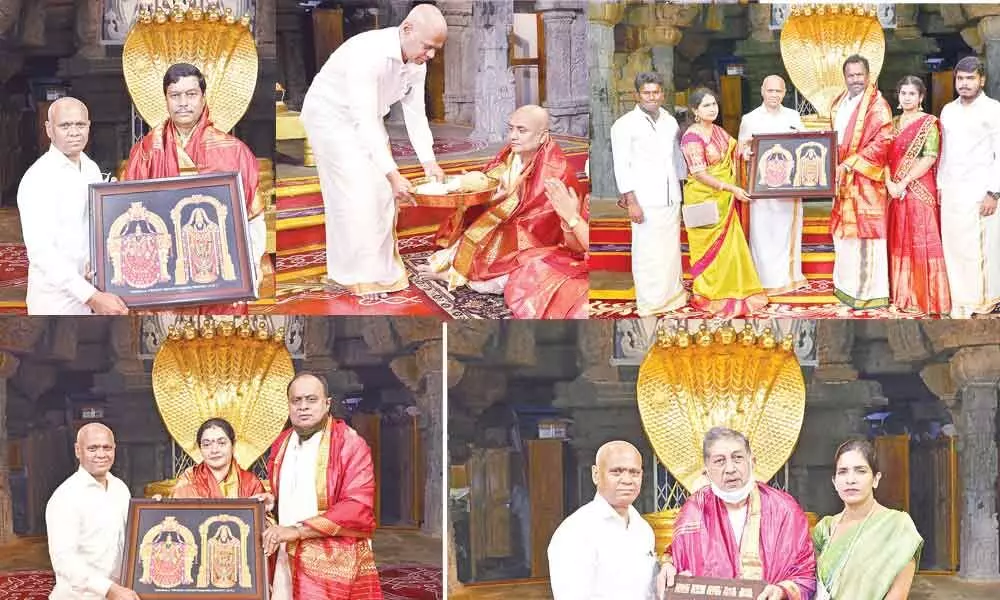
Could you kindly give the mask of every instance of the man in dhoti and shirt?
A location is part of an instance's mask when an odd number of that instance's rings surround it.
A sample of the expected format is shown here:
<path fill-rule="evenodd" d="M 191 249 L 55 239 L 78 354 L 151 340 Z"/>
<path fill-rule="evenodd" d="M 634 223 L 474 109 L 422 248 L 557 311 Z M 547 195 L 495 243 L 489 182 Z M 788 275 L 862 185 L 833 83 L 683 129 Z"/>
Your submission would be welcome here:
<path fill-rule="evenodd" d="M 664 566 L 659 575 L 658 590 L 673 586 L 675 575 L 729 579 L 745 579 L 765 582 L 766 586 L 756 600 L 809 600 L 816 591 L 816 562 L 807 517 L 795 500 L 786 493 L 754 480 L 753 471 L 754 459 L 745 435 L 730 429 L 718 427 L 708 430 L 703 441 L 703 457 L 709 484 L 696 491 L 686 499 L 674 524 L 672 541 L 662 559 Z"/>
<path fill-rule="evenodd" d="M 541 247 L 558 245 L 563 239 L 563 231 L 570 231 L 579 224 L 579 215 L 571 216 L 569 222 L 563 221 L 546 196 L 546 180 L 559 180 L 568 188 L 576 190 L 579 197 L 584 196 L 574 170 L 556 141 L 549 135 L 549 111 L 536 105 L 524 105 L 513 112 L 509 119 L 509 141 L 485 167 L 486 174 L 499 180 L 500 184 L 491 204 L 484 211 L 468 210 L 465 215 L 465 222 L 472 222 L 463 228 L 456 242 L 434 253 L 420 270 L 423 275 L 447 282 L 450 290 L 466 285 L 478 293 L 503 294 L 510 274 L 519 266 L 518 257 L 524 251 Z M 464 224 L 447 221 L 439 228 L 437 239 L 453 239 Z"/>
<path fill-rule="evenodd" d="M 304 99 L 301 117 L 316 160 L 325 213 L 327 279 L 331 285 L 341 286 L 358 296 L 379 296 L 408 288 L 409 278 L 398 251 L 396 236 L 397 203 L 410 202 L 413 186 L 400 172 L 391 153 L 389 138 L 383 120 L 393 103 L 400 102 L 409 139 L 427 177 L 443 181 L 444 173 L 436 161 L 424 103 L 427 64 L 444 45 L 448 26 L 437 7 L 426 4 L 415 6 L 400 26 L 358 33 L 336 49 L 313 80 Z"/>
<path fill-rule="evenodd" d="M 997 214 L 997 206 L 1000 199 L 1000 102 L 987 96 L 983 90 L 985 70 L 982 63 L 976 56 L 960 59 L 955 68 L 955 86 L 959 97 L 943 107 L 940 118 L 943 143 L 937 176 L 938 187 L 941 195 L 941 220 L 944 255 L 952 302 L 951 316 L 956 319 L 992 312 L 1000 301 L 1000 218 Z"/>
<path fill-rule="evenodd" d="M 177 63 L 168 68 L 162 80 L 169 118 L 157 125 L 132 148 L 124 176 L 124 180 L 140 180 L 212 173 L 238 172 L 242 183 L 245 208 L 249 226 L 249 250 L 252 269 L 255 274 L 254 289 L 259 285 L 261 260 L 266 249 L 266 226 L 264 218 L 265 201 L 259 192 L 259 176 L 257 160 L 250 148 L 239 139 L 214 127 L 205 100 L 206 80 L 198 68 L 186 63 Z M 198 308 L 204 312 L 246 314 L 247 308 L 243 302 L 236 305 L 205 305 Z"/>
<path fill-rule="evenodd" d="M 371 543 L 375 527 L 375 480 L 371 451 L 365 440 L 344 422 L 330 416 L 331 399 L 324 378 L 301 371 L 292 380 L 287 388 L 290 428 L 281 433 L 271 448 L 267 468 L 274 498 L 277 523 L 263 533 L 263 549 L 270 558 L 273 581 L 271 600 L 379 600 L 383 597 Z"/>
<path fill-rule="evenodd" d="M 766 199 L 761 197 L 750 204 L 750 228 L 749 241 L 754 264 L 765 291 L 769 295 L 779 295 L 804 287 L 807 283 L 802 271 L 803 206 L 800 198 Z M 785 81 L 778 74 L 765 77 L 761 85 L 762 105 L 742 117 L 738 137 L 743 149 L 744 158 L 750 158 L 750 143 L 754 135 L 797 132 L 805 130 L 798 112 L 782 105 L 786 90 Z"/>
<path fill-rule="evenodd" d="M 834 200 L 830 225 L 834 243 L 835 257 L 833 281 L 837 298 L 844 304 L 854 309 L 883 308 L 889 306 L 889 284 L 887 247 L 888 195 L 884 180 L 884 172 L 888 163 L 888 150 L 892 141 L 892 116 L 890 107 L 870 78 L 869 62 L 864 57 L 853 55 L 846 59 L 843 69 L 847 90 L 834 101 L 832 109 L 833 124 L 838 136 L 837 196 Z"/>
<path fill-rule="evenodd" d="M 681 181 L 686 175 L 686 165 L 679 146 L 679 127 L 675 118 L 661 107 L 664 93 L 662 76 L 652 72 L 638 73 L 635 80 L 636 106 L 615 121 L 610 130 L 615 179 L 624 206 L 631 222 L 631 244 L 632 268 L 638 315 L 644 317 L 676 310 L 687 304 L 687 293 L 684 288 L 681 254 Z"/>

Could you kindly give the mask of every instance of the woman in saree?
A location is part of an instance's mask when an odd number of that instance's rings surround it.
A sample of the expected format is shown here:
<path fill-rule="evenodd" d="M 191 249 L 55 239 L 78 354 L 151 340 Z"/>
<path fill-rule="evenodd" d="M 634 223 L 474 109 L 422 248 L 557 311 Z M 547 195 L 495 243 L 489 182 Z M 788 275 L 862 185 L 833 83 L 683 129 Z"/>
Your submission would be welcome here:
<path fill-rule="evenodd" d="M 838 494 L 844 503 L 844 510 L 837 515 L 824 517 L 815 527 L 812 535 L 817 554 L 817 600 L 902 600 L 907 598 L 924 541 L 907 513 L 886 508 L 875 500 L 874 491 L 882 477 L 878 470 L 874 446 L 866 440 L 849 440 L 840 446 L 835 455 L 835 471 L 833 482 Z"/>
<path fill-rule="evenodd" d="M 939 197 L 936 185 L 936 175 L 941 137 L 937 117 L 922 112 L 921 107 L 926 91 L 923 80 L 911 75 L 903 78 L 897 86 L 902 115 L 893 119 L 893 141 L 888 154 L 886 185 L 890 199 L 888 229 L 890 296 L 892 302 L 899 310 L 932 314 L 948 314 L 951 309 L 950 292 L 942 246 Z"/>
<path fill-rule="evenodd" d="M 691 306 L 724 318 L 736 318 L 750 315 L 768 303 L 752 259 L 736 208 L 735 201 L 750 202 L 747 192 L 735 184 L 735 155 L 736 142 L 725 130 L 714 124 L 720 110 L 715 94 L 706 88 L 699 88 L 690 95 L 688 105 L 695 121 L 681 137 L 681 149 L 688 168 L 688 176 L 683 191 L 684 214 L 693 206 L 714 204 L 718 219 L 697 227 L 685 222 L 693 283 Z"/>
<path fill-rule="evenodd" d="M 552 178 L 545 181 L 545 193 L 549 203 L 559 217 L 563 238 L 561 245 L 526 250 L 517 255 L 518 266 L 510 275 L 504 289 L 505 301 L 516 319 L 587 319 L 589 285 L 587 262 L 587 250 L 589 246 L 589 195 L 581 202 L 576 192 L 557 179 Z"/>

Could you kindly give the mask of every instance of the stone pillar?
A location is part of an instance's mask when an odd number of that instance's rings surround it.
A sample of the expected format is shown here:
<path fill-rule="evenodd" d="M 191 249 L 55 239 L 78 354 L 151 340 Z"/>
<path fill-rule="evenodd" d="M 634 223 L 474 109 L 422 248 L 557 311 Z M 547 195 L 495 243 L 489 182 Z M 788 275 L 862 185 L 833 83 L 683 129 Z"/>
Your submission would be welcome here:
<path fill-rule="evenodd" d="M 13 355 L 6 352 L 0 352 L 0 546 L 14 539 L 12 499 L 12 495 L 8 477 L 9 467 L 7 452 L 8 443 L 6 417 L 7 391 L 7 379 L 18 369 L 19 361 Z"/>
<path fill-rule="evenodd" d="M 979 22 L 978 29 L 985 46 L 986 93 L 994 99 L 1000 98 L 1000 16 L 988 16 Z"/>
<path fill-rule="evenodd" d="M 858 373 L 853 365 L 852 358 L 854 343 L 854 323 L 846 320 L 831 320 L 818 320 L 816 333 L 817 359 L 818 365 L 814 373 L 814 377 L 817 381 L 826 382 L 847 382 L 856 380 Z"/>
<path fill-rule="evenodd" d="M 790 80 L 783 65 L 776 33 L 769 29 L 771 6 L 767 4 L 755 4 L 749 6 L 749 18 L 750 34 L 747 39 L 737 41 L 734 54 L 743 58 L 746 62 L 745 76 L 749 83 L 749 97 L 745 99 L 745 107 L 752 108 L 758 106 L 762 101 L 759 87 L 767 75 L 777 74 L 784 78 L 788 92 L 786 96 L 786 105 L 793 106 L 792 91 L 793 84 Z"/>
<path fill-rule="evenodd" d="M 89 59 L 104 58 L 106 49 L 100 43 L 101 34 L 102 16 L 100 3 L 89 0 L 76 0 L 76 28 L 77 56 Z"/>
<path fill-rule="evenodd" d="M 610 206 L 617 199 L 618 193 L 614 179 L 610 137 L 610 129 L 614 121 L 612 103 L 617 101 L 613 72 L 615 47 L 614 26 L 623 18 L 624 6 L 618 2 L 592 3 L 589 8 L 588 65 L 590 88 L 591 138 L 590 161 L 590 173 L 592 196 L 592 206 L 603 201 Z"/>
<path fill-rule="evenodd" d="M 439 5 L 448 24 L 448 36 L 444 50 L 445 70 L 445 118 L 448 123 L 463 125 L 473 125 L 475 104 L 474 86 L 476 62 L 468 59 L 476 50 L 474 33 L 472 26 L 473 3 L 469 0 L 444 0 Z"/>
<path fill-rule="evenodd" d="M 255 21 L 253 25 L 259 57 L 264 60 L 276 60 L 277 56 L 276 37 L 276 0 L 256 0 Z"/>
<path fill-rule="evenodd" d="M 508 60 L 508 38 L 513 22 L 513 0 L 483 0 L 473 4 L 472 18 L 474 35 L 477 40 L 478 50 L 476 54 L 478 64 L 475 80 L 474 130 L 469 138 L 490 143 L 501 143 L 506 137 L 506 121 L 515 108 L 513 71 Z M 469 60 L 467 53 L 463 60 Z"/>
<path fill-rule="evenodd" d="M 547 65 L 545 86 L 546 94 L 545 105 L 551 114 L 550 129 L 556 133 L 586 136 L 588 127 L 588 113 L 589 97 L 578 95 L 580 80 L 587 75 L 584 50 L 586 30 L 582 31 L 578 24 L 582 22 L 582 4 L 575 0 L 544 0 L 536 3 L 536 10 L 542 13 L 544 22 L 545 58 Z"/>
<path fill-rule="evenodd" d="M 277 81 L 286 89 L 285 102 L 291 110 L 300 110 L 308 87 L 305 68 L 306 55 L 305 51 L 306 45 L 302 29 L 302 12 L 294 0 L 278 0 L 278 5 L 275 13 L 277 54 L 279 76 Z"/>
<path fill-rule="evenodd" d="M 682 32 L 679 28 L 689 26 L 697 14 L 697 9 L 679 4 L 662 4 L 655 7 L 652 15 L 653 21 L 652 26 L 644 29 L 640 35 L 641 45 L 650 48 L 653 70 L 661 74 L 664 80 L 664 106 L 672 115 L 674 111 L 675 82 L 674 77 L 675 48 L 682 38 Z"/>

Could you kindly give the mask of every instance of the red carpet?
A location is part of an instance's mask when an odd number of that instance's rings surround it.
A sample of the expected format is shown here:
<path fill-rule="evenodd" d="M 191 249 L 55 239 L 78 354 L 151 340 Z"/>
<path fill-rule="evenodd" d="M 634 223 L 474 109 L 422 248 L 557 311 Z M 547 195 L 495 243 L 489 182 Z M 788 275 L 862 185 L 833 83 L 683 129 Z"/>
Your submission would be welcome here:
<path fill-rule="evenodd" d="M 440 600 L 443 596 L 442 570 L 438 567 L 419 565 L 393 565 L 378 568 L 385 600 Z M 0 574 L 0 600 L 46 600 L 54 585 L 54 576 L 51 571 L 21 571 L 12 573 Z"/>
<path fill-rule="evenodd" d="M 28 262 L 26 249 L 24 245 L 19 243 L 0 243 L 0 287 L 24 287 L 27 283 L 27 276 Z"/>

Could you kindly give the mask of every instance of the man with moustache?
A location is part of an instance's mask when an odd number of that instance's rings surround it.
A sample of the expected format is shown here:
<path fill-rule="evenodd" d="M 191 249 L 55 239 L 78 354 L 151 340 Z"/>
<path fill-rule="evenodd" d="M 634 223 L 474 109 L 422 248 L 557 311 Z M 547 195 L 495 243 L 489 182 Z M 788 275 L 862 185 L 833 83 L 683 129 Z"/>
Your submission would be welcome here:
<path fill-rule="evenodd" d="M 330 416 L 331 401 L 324 378 L 301 371 L 290 382 L 287 391 L 291 428 L 281 433 L 271 448 L 267 468 L 274 498 L 277 523 L 263 533 L 263 549 L 270 558 L 273 577 L 272 600 L 379 600 L 382 594 L 371 543 L 375 527 L 375 481 L 371 452 L 365 441 L 345 423 Z"/>
<path fill-rule="evenodd" d="M 50 148 L 26 172 L 19 185 L 17 199 L 23 237 L 29 260 L 26 304 L 29 315 L 60 315 L 127 314 L 128 309 L 119 296 L 97 290 L 87 279 L 90 255 L 90 227 L 88 218 L 89 184 L 103 182 L 99 168 L 83 151 L 88 142 L 90 125 L 88 108 L 76 98 L 63 97 L 50 104 L 45 128 L 51 143 Z"/>
<path fill-rule="evenodd" d="M 996 212 L 1000 196 L 1000 102 L 987 96 L 983 89 L 985 81 L 983 64 L 977 57 L 965 57 L 958 62 L 955 69 L 955 85 L 959 97 L 943 107 L 940 118 L 943 144 L 938 168 L 937 181 L 941 196 L 941 220 L 944 255 L 951 294 L 953 318 L 964 318 L 992 312 L 1000 301 L 1000 222 Z"/>
<path fill-rule="evenodd" d="M 838 136 L 837 196 L 834 200 L 830 225 L 834 243 L 835 257 L 833 279 L 835 296 L 844 304 L 858 310 L 887 307 L 889 303 L 889 282 L 887 245 L 888 195 L 884 180 L 884 173 L 888 164 L 888 151 L 892 141 L 892 114 L 888 104 L 870 78 L 869 62 L 863 56 L 853 55 L 844 60 L 843 72 L 847 90 L 834 101 L 832 109 L 833 124 Z"/>
<path fill-rule="evenodd" d="M 610 441 L 598 450 L 591 477 L 598 489 L 593 501 L 581 507 L 562 522 L 553 535 L 548 547 L 550 579 L 554 600 L 652 600 L 658 595 L 655 589 L 656 577 L 655 536 L 651 527 L 632 505 L 639 493 L 642 479 L 642 456 L 633 445 L 624 441 Z"/>
<path fill-rule="evenodd" d="M 798 198 L 780 199 L 756 199 L 750 205 L 750 229 L 749 240 L 752 257 L 764 290 L 770 295 L 787 293 L 805 286 L 807 282 L 802 272 L 801 253 L 803 218 L 802 200 Z M 805 130 L 798 112 L 782 105 L 786 90 L 785 81 L 779 75 L 768 75 L 761 84 L 762 105 L 742 117 L 738 136 L 745 160 L 750 158 L 750 143 L 754 135 L 785 133 Z"/>
<path fill-rule="evenodd" d="M 699 577 L 760 580 L 768 583 L 756 600 L 809 600 L 816 590 L 815 556 L 806 516 L 794 499 L 786 493 L 752 479 L 754 461 L 746 436 L 731 429 L 716 426 L 706 433 L 703 443 L 704 469 L 711 484 L 696 491 L 686 500 L 675 521 L 672 541 L 663 558 L 664 565 L 657 583 L 658 591 L 673 585 L 676 574 Z"/>
<path fill-rule="evenodd" d="M 443 180 L 445 174 L 436 161 L 424 103 L 427 64 L 444 45 L 448 26 L 439 9 L 426 3 L 414 7 L 399 26 L 369 31 L 354 36 L 336 49 L 310 84 L 303 103 L 301 117 L 315 156 L 325 211 L 327 277 L 330 283 L 342 286 L 357 296 L 377 297 L 409 287 L 408 275 L 399 255 L 395 234 L 397 204 L 411 201 L 412 185 L 399 171 L 391 152 L 388 134 L 382 121 L 393 103 L 400 102 L 410 141 L 427 177 Z"/>
<path fill-rule="evenodd" d="M 681 222 L 681 180 L 686 177 L 686 165 L 679 147 L 679 127 L 674 117 L 661 107 L 663 99 L 663 78 L 656 72 L 641 72 L 635 78 L 636 107 L 615 121 L 610 131 L 615 178 L 621 198 L 620 203 L 627 210 L 631 224 L 631 242 L 632 268 L 638 315 L 644 317 L 679 309 L 687 304 L 687 294 L 683 286 L 680 234 Z"/>
<path fill-rule="evenodd" d="M 48 501 L 45 514 L 49 554 L 56 581 L 49 600 L 139 600 L 139 595 L 119 584 L 124 551 L 125 527 L 131 495 L 127 486 L 110 472 L 115 458 L 115 440 L 111 430 L 100 423 L 88 423 L 78 430 L 74 451 L 80 467 L 56 489 Z"/>

